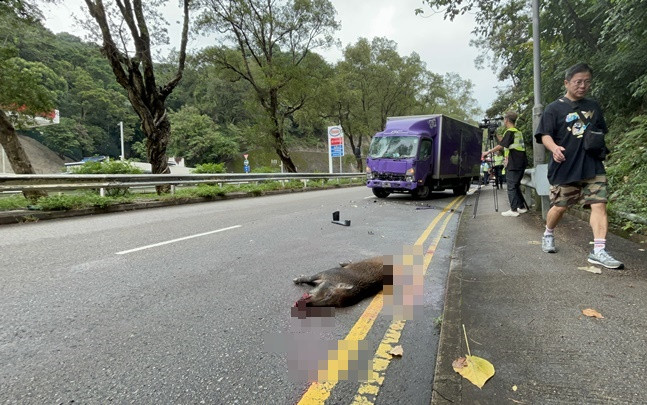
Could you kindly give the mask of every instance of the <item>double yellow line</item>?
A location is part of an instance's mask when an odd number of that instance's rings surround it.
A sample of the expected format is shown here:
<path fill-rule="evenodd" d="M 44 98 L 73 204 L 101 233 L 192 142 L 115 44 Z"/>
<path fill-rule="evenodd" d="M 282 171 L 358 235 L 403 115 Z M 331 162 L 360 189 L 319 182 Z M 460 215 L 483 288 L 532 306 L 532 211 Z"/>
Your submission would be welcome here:
<path fill-rule="evenodd" d="M 327 377 L 328 381 L 321 383 L 313 382 L 298 403 L 299 405 L 324 404 L 326 400 L 337 383 L 340 371 L 339 365 L 348 363 L 349 358 L 354 357 L 352 352 L 357 349 L 357 343 L 365 338 L 383 307 L 383 296 L 381 291 L 373 299 L 344 339 L 339 342 L 336 358 L 329 358 L 327 364 L 327 370 L 320 370 L 319 375 Z M 373 402 L 379 391 L 384 381 L 386 370 L 392 358 L 388 353 L 399 340 L 406 321 L 398 320 L 391 323 L 377 349 L 373 361 L 373 376 L 368 381 L 361 384 L 352 402 L 354 404 L 369 404 Z M 465 197 L 461 196 L 456 198 L 439 213 L 416 241 L 416 245 L 423 245 L 433 230 L 447 213 L 462 202 Z M 449 214 L 445 219 L 436 237 L 424 255 L 424 271 L 425 275 L 436 248 L 451 217 Z"/>

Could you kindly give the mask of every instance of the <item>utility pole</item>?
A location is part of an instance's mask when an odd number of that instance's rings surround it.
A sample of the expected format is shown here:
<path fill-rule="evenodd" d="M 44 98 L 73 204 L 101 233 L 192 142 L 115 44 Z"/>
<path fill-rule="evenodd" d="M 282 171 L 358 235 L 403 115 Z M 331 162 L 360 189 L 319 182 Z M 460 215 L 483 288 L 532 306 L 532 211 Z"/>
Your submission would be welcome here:
<path fill-rule="evenodd" d="M 120 132 L 121 150 L 121 161 L 125 161 L 125 156 L 124 139 L 123 126 L 123 122 L 122 120 L 119 124 L 120 128 Z"/>
<path fill-rule="evenodd" d="M 533 139 L 543 113 L 543 106 L 541 103 L 541 80 L 539 18 L 539 0 L 532 0 L 533 49 L 534 100 L 532 124 L 533 131 L 531 140 Z M 546 149 L 543 144 L 534 142 L 533 147 L 534 175 L 535 188 L 541 200 L 542 216 L 545 220 L 549 207 L 548 188 L 546 154 Z"/>
<path fill-rule="evenodd" d="M 541 77 L 540 54 L 539 20 L 539 0 L 532 0 L 533 46 L 533 65 L 534 87 L 534 101 L 532 122 L 533 132 L 533 136 L 538 125 L 542 115 L 543 110 L 543 106 L 541 103 Z M 534 143 L 533 153 L 534 163 L 535 166 L 545 163 L 545 148 L 543 144 Z"/>

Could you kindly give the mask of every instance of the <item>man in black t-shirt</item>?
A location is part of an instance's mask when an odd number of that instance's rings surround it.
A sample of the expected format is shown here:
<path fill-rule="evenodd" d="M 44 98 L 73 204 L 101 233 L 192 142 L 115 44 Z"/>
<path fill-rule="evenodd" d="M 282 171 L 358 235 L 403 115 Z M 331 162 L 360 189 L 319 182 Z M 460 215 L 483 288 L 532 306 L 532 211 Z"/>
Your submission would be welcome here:
<path fill-rule="evenodd" d="M 484 156 L 497 151 L 501 151 L 505 148 L 507 151 L 506 182 L 508 195 L 510 206 L 510 210 L 501 213 L 502 216 L 515 217 L 528 211 L 520 188 L 523 175 L 528 163 L 523 136 L 519 130 L 515 128 L 516 121 L 518 117 L 517 112 L 509 111 L 504 114 L 504 124 L 506 127 L 506 131 L 498 145 L 483 153 Z"/>
<path fill-rule="evenodd" d="M 608 130 L 601 109 L 596 101 L 584 98 L 590 88 L 593 70 L 585 63 L 578 63 L 567 70 L 564 83 L 567 95 L 547 105 L 535 134 L 536 143 L 542 143 L 551 152 L 552 158 L 548 166 L 548 179 L 551 185 L 550 193 L 551 207 L 547 214 L 546 227 L 542 241 L 542 251 L 550 253 L 556 252 L 553 231 L 568 208 L 578 202 L 591 209 L 590 220 L 594 238 L 594 250 L 588 255 L 588 261 L 609 268 L 624 268 L 623 263 L 613 258 L 605 249 L 608 224 L 606 209 L 607 197 L 607 182 L 603 160 L 598 156 L 587 153 L 583 146 L 583 138 L 588 131 L 598 131 L 606 134 Z"/>

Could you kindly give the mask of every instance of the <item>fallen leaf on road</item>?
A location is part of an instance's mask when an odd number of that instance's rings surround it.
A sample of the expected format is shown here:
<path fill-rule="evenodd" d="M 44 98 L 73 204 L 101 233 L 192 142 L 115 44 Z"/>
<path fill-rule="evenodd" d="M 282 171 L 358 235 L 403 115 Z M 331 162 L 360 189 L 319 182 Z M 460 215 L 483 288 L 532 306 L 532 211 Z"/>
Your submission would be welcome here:
<path fill-rule="evenodd" d="M 400 358 L 403 354 L 403 349 L 401 345 L 399 345 L 395 347 L 388 353 L 391 354 L 393 356 L 400 356 Z"/>
<path fill-rule="evenodd" d="M 541 245 L 541 241 L 533 240 L 532 241 L 528 241 L 528 244 L 533 245 Z"/>
<path fill-rule="evenodd" d="M 518 388 L 515 384 L 512 388 L 513 391 L 516 392 Z"/>
<path fill-rule="evenodd" d="M 495 374 L 494 366 L 488 361 L 480 357 L 467 355 L 467 356 L 456 359 L 452 364 L 453 369 L 462 376 L 480 388 Z"/>
<path fill-rule="evenodd" d="M 578 270 L 582 270 L 596 274 L 601 274 L 602 272 L 603 271 L 599 268 L 594 266 L 588 266 L 584 267 L 578 267 Z"/>
<path fill-rule="evenodd" d="M 597 311 L 593 309 L 589 308 L 587 309 L 582 310 L 582 313 L 586 316 L 590 317 L 594 317 L 598 319 L 603 319 L 604 317 Z"/>

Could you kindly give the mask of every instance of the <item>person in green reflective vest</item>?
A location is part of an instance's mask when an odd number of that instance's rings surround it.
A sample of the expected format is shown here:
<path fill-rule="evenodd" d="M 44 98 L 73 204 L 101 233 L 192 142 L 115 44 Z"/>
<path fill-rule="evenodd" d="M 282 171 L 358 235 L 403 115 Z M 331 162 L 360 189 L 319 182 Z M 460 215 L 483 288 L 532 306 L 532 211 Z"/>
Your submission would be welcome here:
<path fill-rule="evenodd" d="M 494 153 L 494 162 L 495 180 L 497 189 L 502 188 L 503 184 L 505 180 L 504 171 L 504 158 L 503 154 L 499 151 Z"/>
<path fill-rule="evenodd" d="M 528 164 L 528 160 L 526 154 L 524 140 L 521 132 L 515 126 L 518 116 L 516 112 L 509 111 L 504 114 L 504 123 L 506 130 L 502 139 L 495 147 L 483 153 L 483 156 L 496 151 L 501 151 L 505 148 L 508 152 L 506 170 L 506 182 L 508 195 L 510 206 L 510 210 L 500 213 L 504 216 L 515 217 L 523 213 L 527 212 L 527 208 L 520 187 L 524 172 Z"/>

